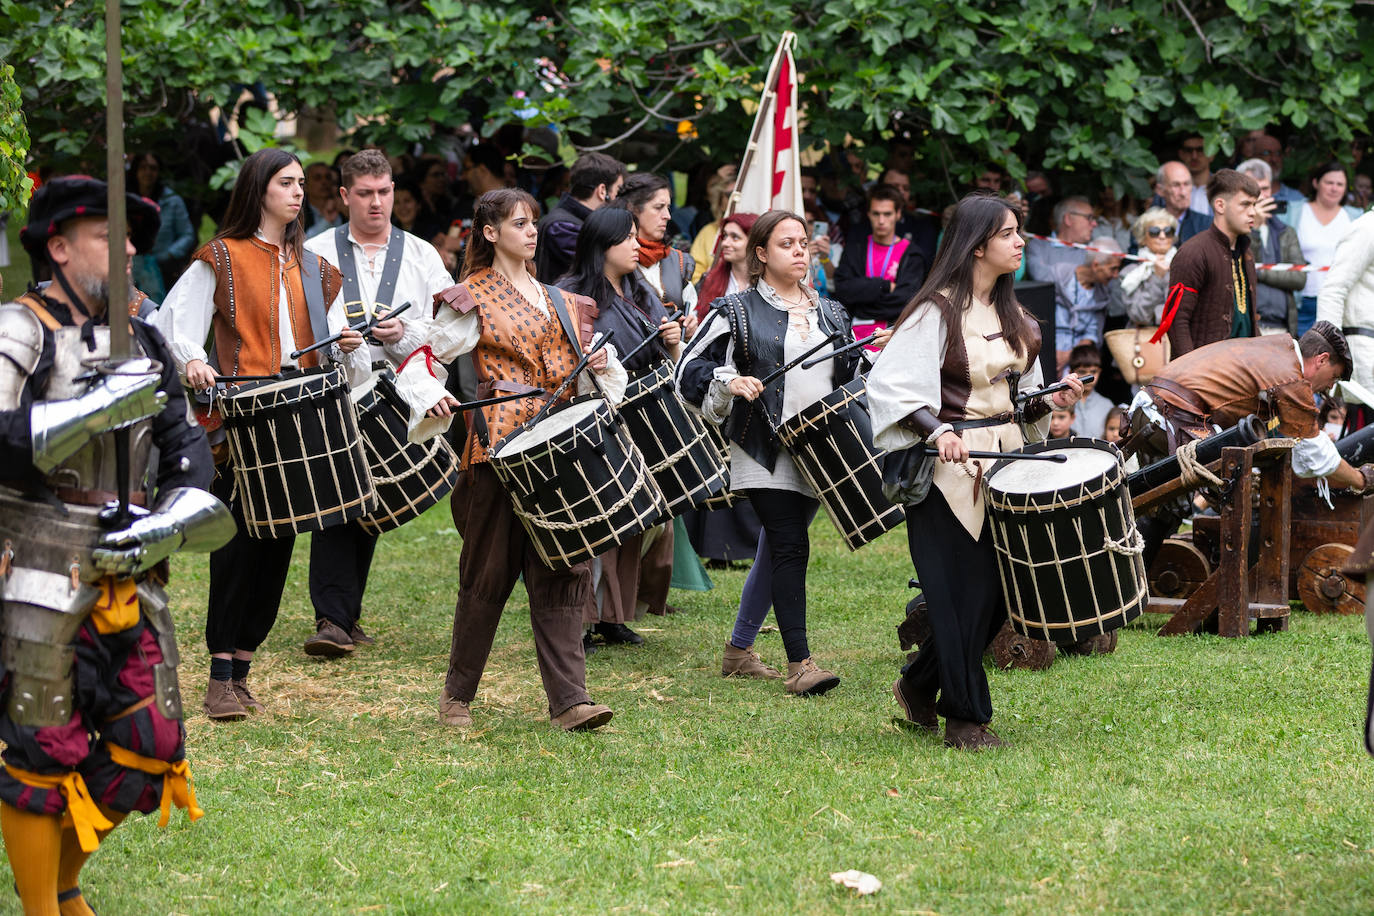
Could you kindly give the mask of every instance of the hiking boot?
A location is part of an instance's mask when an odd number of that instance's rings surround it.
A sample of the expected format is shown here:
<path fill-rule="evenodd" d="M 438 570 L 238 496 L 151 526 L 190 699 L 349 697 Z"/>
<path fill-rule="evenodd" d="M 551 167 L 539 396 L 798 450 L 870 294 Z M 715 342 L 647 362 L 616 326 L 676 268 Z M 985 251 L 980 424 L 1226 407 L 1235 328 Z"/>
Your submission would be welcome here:
<path fill-rule="evenodd" d="M 247 687 L 247 683 L 246 679 L 234 679 L 230 681 L 232 692 L 241 704 L 249 713 L 255 714 L 267 711 L 265 707 L 250 691 Z"/>
<path fill-rule="evenodd" d="M 451 697 L 445 689 L 441 695 L 439 707 L 439 714 L 441 722 L 446 725 L 457 728 L 466 728 L 471 727 L 473 722 L 470 710 L 470 703 Z"/>
<path fill-rule="evenodd" d="M 352 627 L 349 633 L 349 637 L 356 646 L 361 645 L 372 645 L 376 643 L 376 639 L 366 634 L 359 625 L 355 623 Z"/>
<path fill-rule="evenodd" d="M 939 732 L 939 724 L 934 696 L 920 697 L 909 692 L 903 678 L 899 677 L 892 686 L 893 695 L 904 713 L 906 723 L 921 729 L 934 733 Z"/>
<path fill-rule="evenodd" d="M 645 641 L 642 636 L 623 623 L 609 623 L 603 622 L 596 625 L 596 632 L 600 634 L 608 645 L 642 645 Z"/>
<path fill-rule="evenodd" d="M 317 620 L 317 632 L 304 642 L 304 651 L 307 655 L 330 658 L 340 657 L 353 652 L 355 645 L 349 634 L 336 624 L 326 619 Z"/>
<path fill-rule="evenodd" d="M 840 678 L 831 672 L 818 667 L 810 657 L 800 662 L 789 662 L 785 686 L 788 693 L 801 696 L 822 695 L 840 684 Z"/>
<path fill-rule="evenodd" d="M 230 682 L 210 678 L 202 709 L 209 719 L 217 721 L 238 721 L 248 717 L 248 712 L 235 694 Z"/>
<path fill-rule="evenodd" d="M 742 649 L 726 642 L 722 665 L 722 677 L 732 676 L 765 679 L 778 679 L 783 677 L 778 670 L 762 662 L 761 657 L 750 648 Z"/>
<path fill-rule="evenodd" d="M 552 718 L 554 724 L 566 731 L 588 731 L 599 727 L 609 722 L 613 715 L 612 710 L 604 705 L 591 703 L 582 703 L 569 708 L 559 715 Z"/>
<path fill-rule="evenodd" d="M 985 723 L 978 723 L 962 720 L 946 718 L 945 744 L 952 748 L 974 751 L 1005 746 L 1006 742 L 1002 741 Z"/>

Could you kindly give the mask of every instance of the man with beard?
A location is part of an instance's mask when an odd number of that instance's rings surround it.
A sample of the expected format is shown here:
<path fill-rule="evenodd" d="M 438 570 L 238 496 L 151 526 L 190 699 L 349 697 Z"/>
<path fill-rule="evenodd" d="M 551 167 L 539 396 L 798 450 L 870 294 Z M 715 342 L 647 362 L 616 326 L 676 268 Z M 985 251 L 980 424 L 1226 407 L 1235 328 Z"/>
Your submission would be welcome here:
<path fill-rule="evenodd" d="M 5 767 L 0 768 L 0 829 L 25 914 L 89 914 L 77 877 L 102 838 L 130 812 L 161 808 L 164 826 L 173 804 L 200 818 L 185 755 L 175 636 L 167 605 L 165 560 L 176 550 L 210 550 L 230 539 L 235 525 L 226 508 L 206 491 L 214 468 L 204 433 L 192 418 L 170 352 L 156 329 L 130 318 L 129 360 L 110 361 L 108 190 L 103 181 L 76 175 L 49 181 L 35 194 L 21 240 L 36 262 L 49 266 L 54 282 L 0 308 L 0 570 L 4 672 L 0 732 Z M 156 207 L 129 194 L 130 223 L 157 232 Z"/>
<path fill-rule="evenodd" d="M 349 220 L 337 229 L 307 240 L 305 248 L 338 267 L 343 278 L 343 299 L 350 324 L 357 324 L 409 302 L 412 306 L 403 315 L 381 321 L 370 334 L 379 342 L 371 346 L 372 364 L 387 363 L 394 369 L 425 342 L 434 295 L 453 284 L 434 246 L 391 225 L 394 185 L 389 159 L 377 149 L 365 149 L 349 158 L 343 168 L 342 200 Z M 318 631 L 304 642 L 305 653 L 334 658 L 352 653 L 357 645 L 375 642 L 359 627 L 362 599 L 378 538 L 355 521 L 314 532 L 311 539 L 310 590 Z"/>

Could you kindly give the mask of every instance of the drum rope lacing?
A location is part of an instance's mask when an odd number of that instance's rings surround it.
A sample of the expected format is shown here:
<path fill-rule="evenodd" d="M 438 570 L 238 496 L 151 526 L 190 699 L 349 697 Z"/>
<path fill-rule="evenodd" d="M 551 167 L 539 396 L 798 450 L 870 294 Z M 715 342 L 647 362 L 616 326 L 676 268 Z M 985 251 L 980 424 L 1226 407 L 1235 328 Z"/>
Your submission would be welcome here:
<path fill-rule="evenodd" d="M 422 471 L 428 463 L 436 459 L 445 442 L 442 436 L 436 436 L 431 440 L 433 443 L 427 453 L 425 462 L 409 465 L 400 473 L 393 476 L 385 477 L 372 476 L 374 485 L 388 485 L 398 483 Z M 385 458 L 378 451 L 365 441 L 369 451 L 378 457 L 380 466 L 385 466 Z"/>
<path fill-rule="evenodd" d="M 1137 527 L 1132 527 L 1121 539 L 1115 540 L 1104 533 L 1104 544 L 1107 549 L 1118 554 L 1130 556 L 1142 554 L 1144 549 L 1144 540 Z"/>
<path fill-rule="evenodd" d="M 518 506 L 513 506 L 517 515 L 547 530 L 577 531 L 586 527 L 586 522 L 563 522 L 553 521 L 551 515 L 542 515 L 526 512 Z M 638 493 L 652 477 L 647 474 L 637 478 L 632 486 L 623 497 L 610 506 L 600 510 L 603 517 L 612 515 L 630 503 Z M 585 471 L 579 468 L 579 473 L 587 487 L 587 492 L 595 493 L 596 489 L 586 475 Z"/>

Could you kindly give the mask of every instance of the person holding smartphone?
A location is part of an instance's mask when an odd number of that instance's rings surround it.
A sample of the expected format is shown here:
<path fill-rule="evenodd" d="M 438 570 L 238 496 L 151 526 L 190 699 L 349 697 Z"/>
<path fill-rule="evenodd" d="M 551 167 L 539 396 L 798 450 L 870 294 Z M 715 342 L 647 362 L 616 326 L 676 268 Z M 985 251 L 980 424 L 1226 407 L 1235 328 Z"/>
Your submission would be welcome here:
<path fill-rule="evenodd" d="M 1295 228 L 1284 222 L 1280 215 L 1287 210 L 1288 202 L 1274 199 L 1272 169 L 1263 159 L 1253 158 L 1239 164 L 1236 170 L 1256 180 L 1260 194 L 1255 206 L 1255 227 L 1251 233 L 1256 263 L 1305 263 L 1300 242 Z M 1256 270 L 1256 308 L 1261 334 L 1287 333 L 1297 337 L 1298 321 L 1297 293 L 1304 288 L 1307 276 L 1304 272 L 1289 270 Z"/>

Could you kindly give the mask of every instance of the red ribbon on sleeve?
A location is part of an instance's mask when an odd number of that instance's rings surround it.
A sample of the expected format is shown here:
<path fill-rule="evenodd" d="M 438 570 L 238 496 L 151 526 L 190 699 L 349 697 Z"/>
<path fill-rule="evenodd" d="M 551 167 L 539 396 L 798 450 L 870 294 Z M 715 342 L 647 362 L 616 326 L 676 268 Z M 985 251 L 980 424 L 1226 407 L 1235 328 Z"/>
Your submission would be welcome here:
<path fill-rule="evenodd" d="M 1150 339 L 1151 344 L 1158 343 L 1167 333 L 1175 318 L 1180 305 L 1184 292 L 1196 294 L 1198 290 L 1185 286 L 1181 283 L 1176 283 L 1170 290 L 1166 299 L 1164 311 L 1159 329 Z"/>
<path fill-rule="evenodd" d="M 430 346 L 427 344 L 419 347 L 414 351 L 397 367 L 396 372 L 397 375 L 404 371 L 409 362 L 418 355 L 422 355 L 425 363 L 425 369 L 431 376 L 437 378 L 433 370 L 434 357 Z"/>

